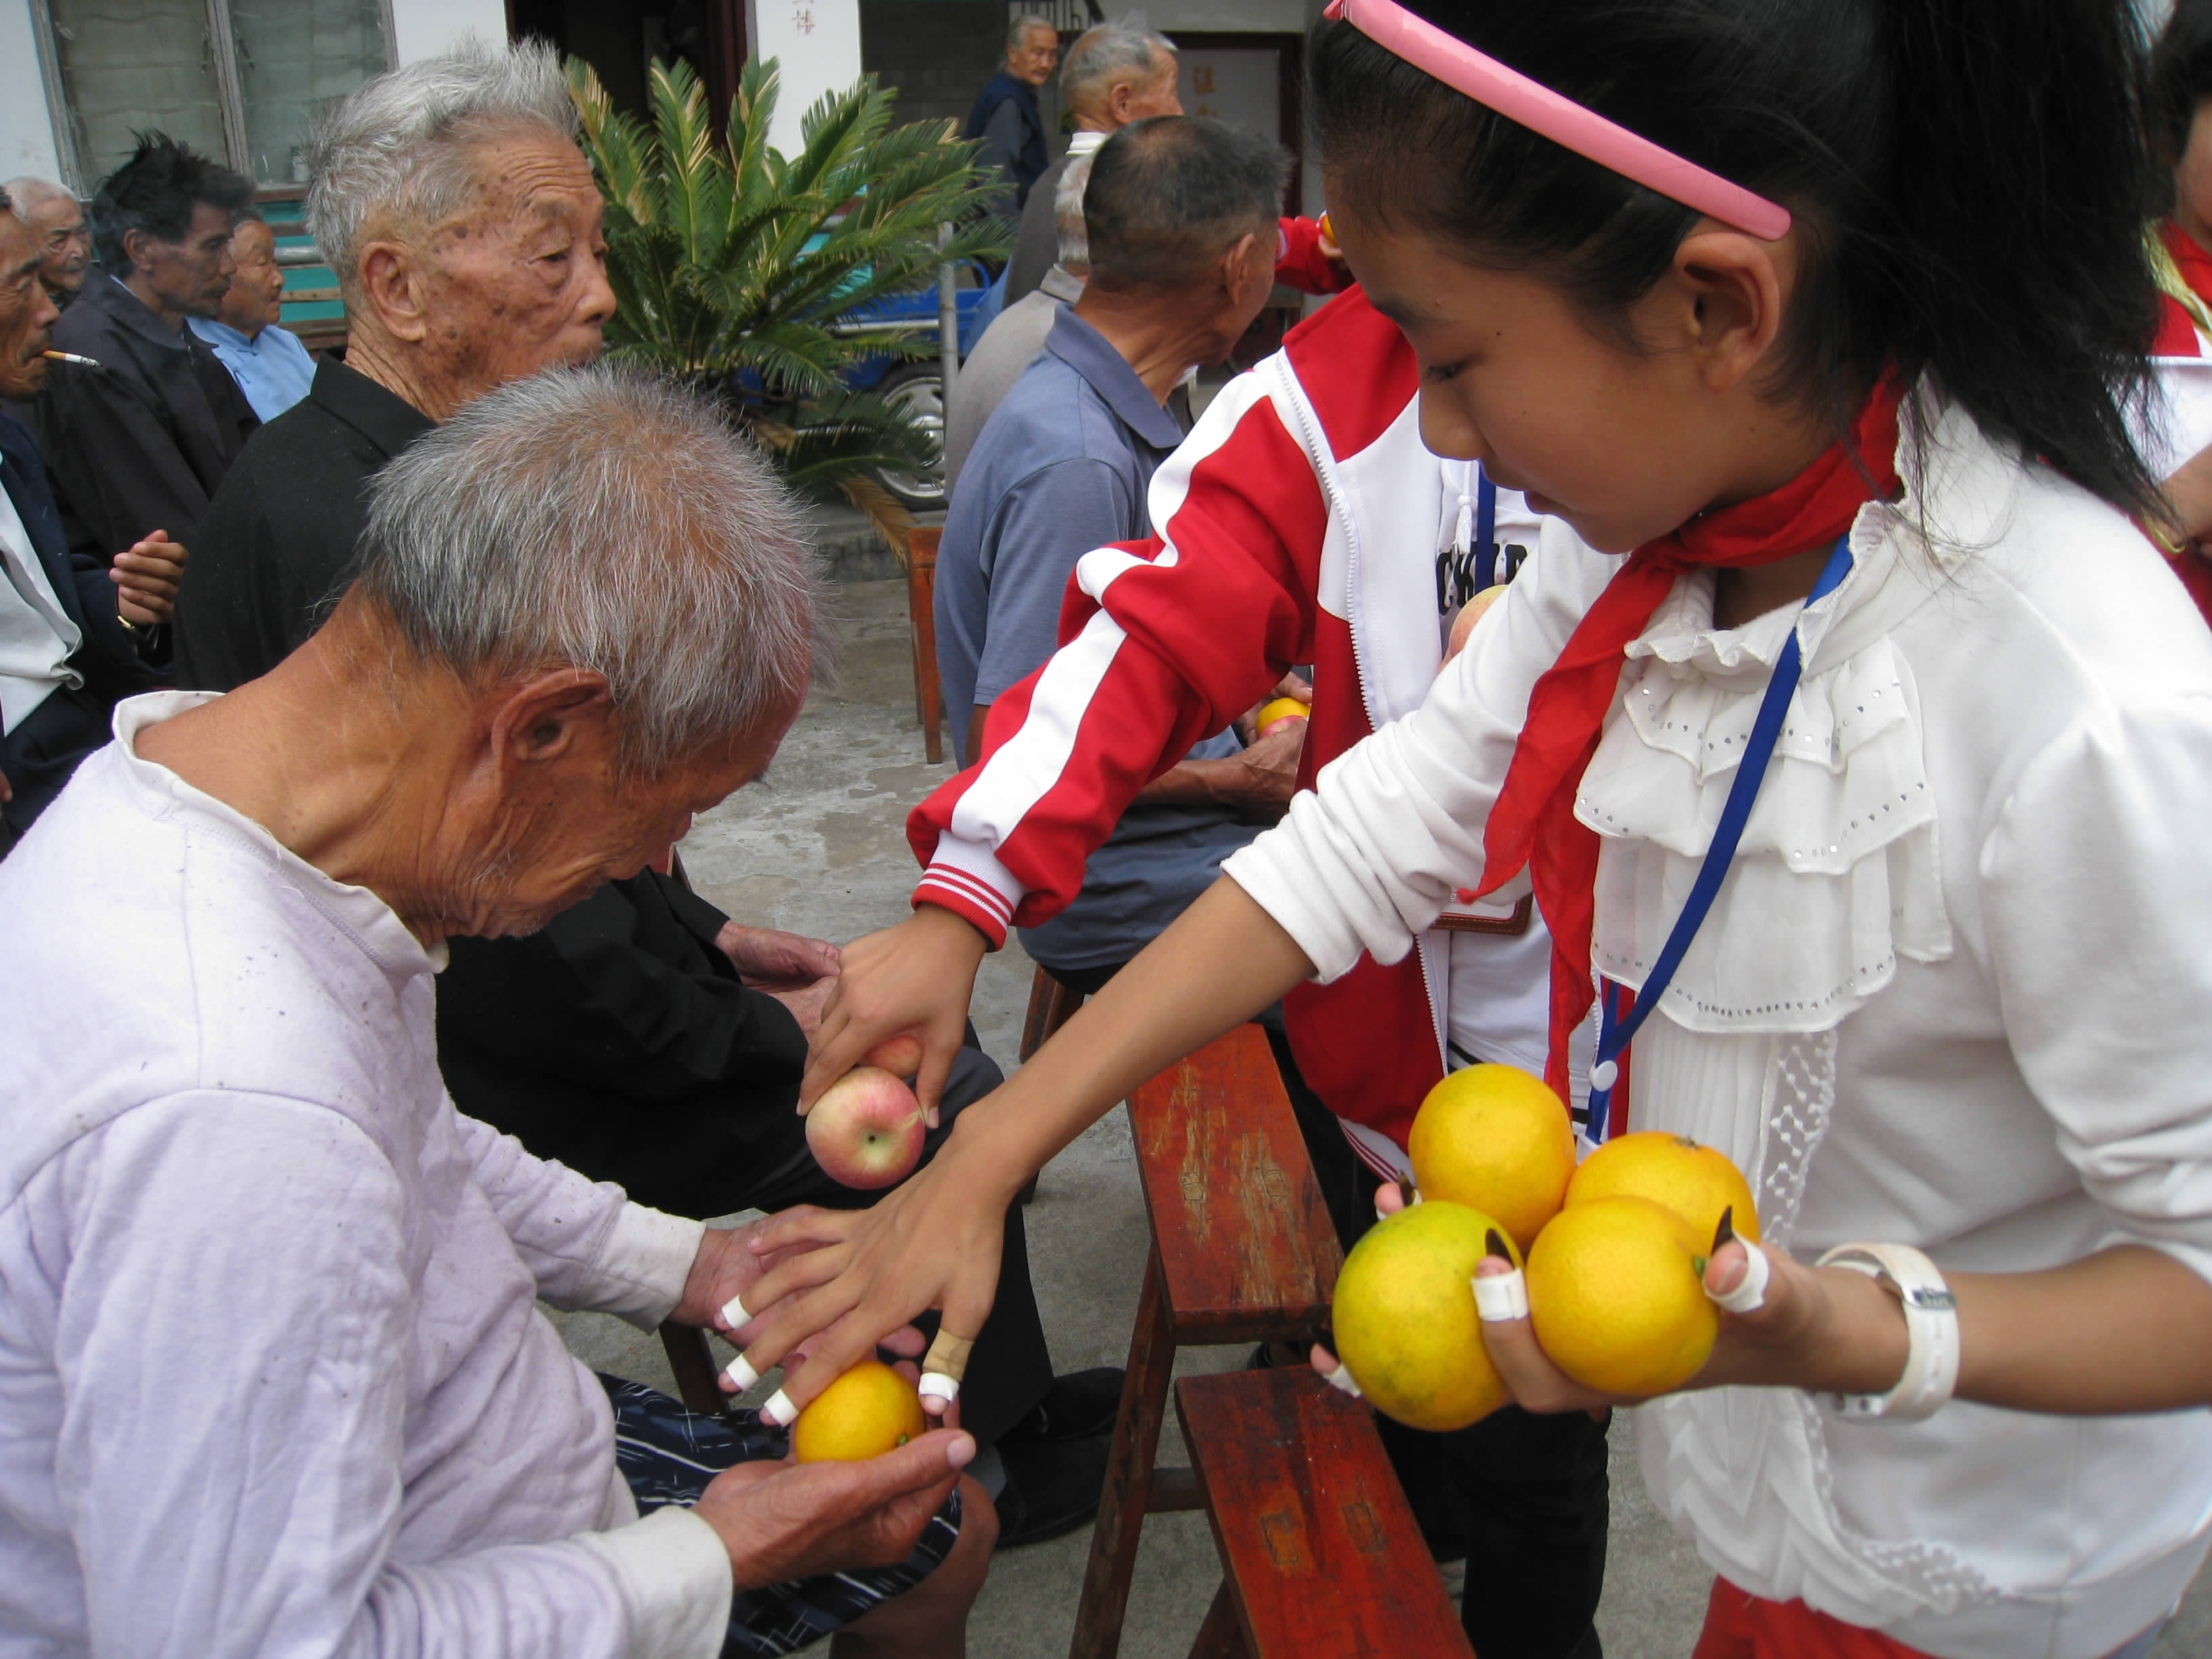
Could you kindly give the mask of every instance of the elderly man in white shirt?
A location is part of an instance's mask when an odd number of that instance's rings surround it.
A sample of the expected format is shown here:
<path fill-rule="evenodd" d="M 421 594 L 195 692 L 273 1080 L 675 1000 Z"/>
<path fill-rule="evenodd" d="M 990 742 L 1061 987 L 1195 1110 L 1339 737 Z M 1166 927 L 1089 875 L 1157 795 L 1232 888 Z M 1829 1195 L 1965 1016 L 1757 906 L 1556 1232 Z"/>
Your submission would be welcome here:
<path fill-rule="evenodd" d="M 939 1429 L 873 1462 L 788 1465 L 768 1424 L 702 1418 L 579 1366 L 534 1304 L 708 1324 L 763 1271 L 748 1238 L 633 1205 L 453 1109 L 434 1053 L 434 982 L 449 935 L 526 932 L 608 878 L 634 872 L 767 763 L 801 700 L 813 660 L 815 577 L 790 507 L 761 465 L 702 403 L 638 376 L 605 368 L 551 371 L 498 392 L 414 446 L 377 481 L 360 580 L 323 630 L 273 673 L 228 696 L 161 692 L 120 706 L 114 743 L 90 759 L 0 872 L 0 1652 L 588 1656 L 781 1654 L 838 1628 L 837 1655 L 956 1656 L 995 1532 L 964 1432 Z"/>

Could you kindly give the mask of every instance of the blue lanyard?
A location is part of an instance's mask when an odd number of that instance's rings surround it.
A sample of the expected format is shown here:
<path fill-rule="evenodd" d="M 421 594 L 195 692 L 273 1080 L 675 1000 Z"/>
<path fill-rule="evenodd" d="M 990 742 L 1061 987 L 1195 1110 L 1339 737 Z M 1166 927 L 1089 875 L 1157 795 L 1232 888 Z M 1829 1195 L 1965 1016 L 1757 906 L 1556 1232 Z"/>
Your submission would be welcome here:
<path fill-rule="evenodd" d="M 1474 542 L 1476 552 L 1476 578 L 1473 590 L 1479 594 L 1496 584 L 1498 554 L 1495 540 L 1498 489 L 1484 469 L 1479 480 L 1477 497 L 1477 516 Z"/>
<path fill-rule="evenodd" d="M 1711 907 L 1735 854 L 1778 741 L 1792 696 L 1802 677 L 1802 659 L 1796 626 L 1793 625 L 1771 678 L 1718 823 L 1690 894 L 1630 1012 L 1623 1018 L 1619 1011 L 1620 987 L 1607 980 L 1603 986 L 1599 1040 L 1591 1074 L 1587 1128 L 1593 1141 L 1605 1139 L 1612 1091 L 1618 1081 L 1618 1060 L 1650 1013 L 1657 1007 L 1674 974 Z M 1808 598 L 1808 605 L 1834 592 L 1853 565 L 1847 532 L 1836 544 Z"/>

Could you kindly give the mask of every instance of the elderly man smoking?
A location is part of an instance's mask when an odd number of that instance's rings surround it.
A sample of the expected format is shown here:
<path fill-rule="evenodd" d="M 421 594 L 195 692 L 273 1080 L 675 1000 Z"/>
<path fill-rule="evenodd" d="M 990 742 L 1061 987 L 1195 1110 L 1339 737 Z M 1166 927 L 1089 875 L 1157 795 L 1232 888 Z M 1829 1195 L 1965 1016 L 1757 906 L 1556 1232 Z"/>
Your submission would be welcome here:
<path fill-rule="evenodd" d="M 761 1272 L 743 1237 L 642 1208 L 455 1113 L 438 1079 L 432 984 L 449 934 L 520 933 L 667 847 L 699 812 L 760 773 L 800 702 L 813 659 L 815 581 L 790 508 L 763 467 L 703 404 L 655 382 L 602 368 L 552 371 L 494 393 L 413 447 L 374 485 L 360 579 L 325 629 L 271 674 L 228 696 L 160 692 L 121 705 L 116 731 L 0 870 L 0 1624 L 60 1651 L 649 1656 L 782 1653 L 853 1620 L 838 1654 L 954 1655 L 993 1540 L 991 1506 L 958 1473 L 974 1443 L 940 1430 L 870 1463 L 787 1465 L 752 1419 L 732 1429 L 580 1368 L 532 1303 L 703 1323 Z"/>

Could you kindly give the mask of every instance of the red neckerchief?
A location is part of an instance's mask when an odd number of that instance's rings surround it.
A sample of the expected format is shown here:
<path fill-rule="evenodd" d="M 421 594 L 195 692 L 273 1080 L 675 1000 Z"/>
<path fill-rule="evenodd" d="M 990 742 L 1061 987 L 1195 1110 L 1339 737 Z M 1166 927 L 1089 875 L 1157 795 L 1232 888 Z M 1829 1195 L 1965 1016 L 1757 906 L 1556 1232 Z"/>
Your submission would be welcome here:
<path fill-rule="evenodd" d="M 2184 284 L 2202 301 L 2212 307 L 2212 257 L 2169 217 L 2158 225 L 2158 235 Z M 2197 357 L 2203 355 L 2195 320 L 2179 301 L 2161 289 L 2159 297 L 2159 319 L 2151 350 L 2154 356 Z"/>
<path fill-rule="evenodd" d="M 2185 283 L 2198 298 L 2212 305 L 2212 253 L 2208 253 L 2170 217 L 2160 222 L 2159 234 Z"/>
<path fill-rule="evenodd" d="M 1753 567 L 1829 544 L 1850 527 L 1860 506 L 1895 492 L 1901 386 L 1887 374 L 1853 423 L 1848 443 L 1841 439 L 1790 483 L 1766 495 L 1705 514 L 1631 554 L 1533 690 L 1528 715 L 1485 833 L 1486 893 L 1529 866 L 1537 902 L 1553 937 L 1550 1048 L 1546 1080 L 1568 1099 L 1567 1041 L 1594 1001 L 1589 961 L 1600 839 L 1574 816 L 1575 794 L 1617 694 L 1626 646 L 1642 632 L 1680 574 L 1698 566 Z"/>

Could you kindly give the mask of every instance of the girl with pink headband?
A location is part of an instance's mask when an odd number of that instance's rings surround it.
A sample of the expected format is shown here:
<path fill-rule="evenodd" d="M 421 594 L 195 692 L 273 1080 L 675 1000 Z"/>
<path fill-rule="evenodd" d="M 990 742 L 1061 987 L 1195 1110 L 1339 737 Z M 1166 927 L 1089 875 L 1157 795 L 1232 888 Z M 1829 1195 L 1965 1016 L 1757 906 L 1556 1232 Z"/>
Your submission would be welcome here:
<path fill-rule="evenodd" d="M 1712 1361 L 1685 1390 L 1654 1401 L 1607 1401 L 1553 1368 L 1523 1318 L 1498 1317 L 1485 1339 L 1521 1407 L 1544 1413 L 1630 1406 L 1650 1496 L 1717 1574 L 1698 1659 L 2142 1656 L 2205 1558 L 2212 1521 L 2212 641 L 2138 525 L 2165 512 L 2130 431 L 2146 401 L 2155 295 L 2141 234 L 2152 180 L 2135 98 L 2142 41 L 2128 0 L 1346 0 L 1316 32 L 1310 64 L 1333 227 L 1369 303 L 1401 326 L 1420 368 L 1420 435 L 1552 514 L 1534 557 L 1417 708 L 1338 758 L 1209 892 L 956 1133 L 933 1167 L 859 1221 L 794 1218 L 770 1237 L 830 1246 L 765 1278 L 755 1363 L 831 1324 L 790 1393 L 809 1395 L 878 1333 L 930 1305 L 962 1326 L 988 1304 L 998 1207 L 1046 1159 L 1146 1076 L 1297 986 L 1401 961 L 1458 891 L 1532 887 L 1552 936 L 1552 1060 L 1599 1002 L 1591 1127 L 1669 1129 L 1721 1147 L 1753 1181 L 1765 1243 L 1717 1246 L 1705 1285 L 1726 1312 Z M 1254 479 L 1250 523 L 1267 526 L 1267 478 Z"/>

